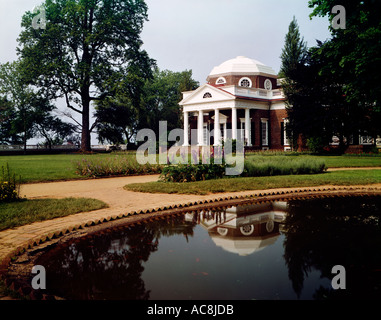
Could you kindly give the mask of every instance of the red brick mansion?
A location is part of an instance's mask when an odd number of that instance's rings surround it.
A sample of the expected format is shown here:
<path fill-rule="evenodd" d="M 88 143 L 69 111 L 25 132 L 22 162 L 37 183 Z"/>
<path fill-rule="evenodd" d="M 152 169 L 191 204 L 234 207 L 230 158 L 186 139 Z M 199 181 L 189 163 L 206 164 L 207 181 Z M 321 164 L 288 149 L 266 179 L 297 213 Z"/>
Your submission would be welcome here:
<path fill-rule="evenodd" d="M 247 148 L 255 150 L 265 150 L 269 149 L 286 150 L 290 149 L 285 133 L 285 125 L 287 114 L 285 108 L 285 100 L 274 70 L 258 61 L 241 56 L 238 56 L 221 64 L 213 69 L 207 78 L 207 83 L 192 91 L 183 93 L 183 99 L 179 104 L 183 107 L 184 123 L 184 146 L 195 145 L 201 146 L 214 145 L 219 145 L 227 139 L 243 139 Z"/>

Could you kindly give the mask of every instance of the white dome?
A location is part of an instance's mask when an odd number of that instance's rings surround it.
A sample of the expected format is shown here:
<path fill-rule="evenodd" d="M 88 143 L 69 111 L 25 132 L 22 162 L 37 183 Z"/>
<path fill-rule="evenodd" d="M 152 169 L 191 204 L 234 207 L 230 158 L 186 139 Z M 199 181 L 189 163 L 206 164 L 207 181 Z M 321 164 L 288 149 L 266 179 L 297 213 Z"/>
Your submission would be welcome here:
<path fill-rule="evenodd" d="M 267 238 L 263 237 L 264 238 L 258 237 L 247 237 L 227 238 L 216 236 L 211 236 L 214 243 L 219 247 L 223 248 L 225 251 L 237 254 L 241 256 L 246 256 L 260 251 L 266 247 L 272 245 L 278 240 L 279 234 L 273 234 L 272 236 Z"/>
<path fill-rule="evenodd" d="M 229 74 L 246 75 L 256 75 L 260 74 L 273 76 L 277 76 L 276 72 L 271 68 L 256 60 L 252 59 L 242 56 L 237 57 L 229 60 L 225 62 L 218 66 L 214 67 L 208 78 L 210 77 L 221 76 Z"/>

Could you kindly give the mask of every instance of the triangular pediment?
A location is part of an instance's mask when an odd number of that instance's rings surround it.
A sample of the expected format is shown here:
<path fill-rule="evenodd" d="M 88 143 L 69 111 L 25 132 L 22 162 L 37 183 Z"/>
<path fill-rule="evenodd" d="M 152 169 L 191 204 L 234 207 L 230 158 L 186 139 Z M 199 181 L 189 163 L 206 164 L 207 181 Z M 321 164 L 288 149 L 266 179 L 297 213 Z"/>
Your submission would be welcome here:
<path fill-rule="evenodd" d="M 178 104 L 183 105 L 198 104 L 230 100 L 234 100 L 235 96 L 225 91 L 219 89 L 208 84 L 204 84 L 197 89 L 189 92 L 183 93 L 184 95 L 183 100 Z"/>

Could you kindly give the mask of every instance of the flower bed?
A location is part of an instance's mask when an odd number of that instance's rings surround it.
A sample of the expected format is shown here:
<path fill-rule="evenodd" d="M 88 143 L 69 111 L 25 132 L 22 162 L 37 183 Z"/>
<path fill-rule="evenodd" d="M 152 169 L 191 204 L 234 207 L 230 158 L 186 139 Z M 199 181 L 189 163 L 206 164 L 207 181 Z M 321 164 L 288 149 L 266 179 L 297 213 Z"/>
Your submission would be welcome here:
<path fill-rule="evenodd" d="M 4 166 L 1 167 L 0 186 L 0 203 L 3 202 L 11 202 L 20 200 L 19 193 L 19 182 L 17 182 L 15 174 L 11 175 L 8 164 L 4 167 Z"/>

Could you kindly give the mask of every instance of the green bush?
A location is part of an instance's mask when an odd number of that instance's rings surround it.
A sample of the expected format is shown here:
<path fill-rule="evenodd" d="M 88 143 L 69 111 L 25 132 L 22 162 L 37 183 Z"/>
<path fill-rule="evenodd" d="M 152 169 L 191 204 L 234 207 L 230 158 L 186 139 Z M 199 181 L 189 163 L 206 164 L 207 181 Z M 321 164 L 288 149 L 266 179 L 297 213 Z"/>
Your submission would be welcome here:
<path fill-rule="evenodd" d="M 324 161 L 320 160 L 310 159 L 302 159 L 287 157 L 279 157 L 269 158 L 268 156 L 266 160 L 261 157 L 254 157 L 249 160 L 245 160 L 244 171 L 242 176 L 249 177 L 282 175 L 305 174 L 315 174 L 324 172 L 327 168 Z"/>
<path fill-rule="evenodd" d="M 214 153 L 214 149 L 211 147 L 210 152 L 202 153 L 203 152 L 193 150 L 190 158 L 187 163 L 173 164 L 169 164 L 163 167 L 159 180 L 166 182 L 189 182 L 202 181 L 214 179 L 219 179 L 225 177 L 225 170 L 227 166 L 223 157 L 223 149 L 218 150 L 216 156 Z M 220 158 L 220 162 L 214 161 Z M 186 161 L 184 156 L 183 161 Z"/>
<path fill-rule="evenodd" d="M 244 169 L 241 176 L 246 177 L 255 177 L 266 176 L 285 175 L 308 174 L 315 174 L 324 172 L 327 168 L 325 163 L 323 160 L 315 159 L 309 159 L 285 156 L 267 156 L 260 155 L 258 156 L 251 156 L 244 160 Z M 201 158 L 199 164 L 188 164 L 168 165 L 163 168 L 160 176 L 160 180 L 166 182 L 191 182 L 215 179 L 226 178 L 225 172 L 227 165 L 224 160 L 221 164 L 215 164 L 214 161 L 213 155 L 211 155 L 208 164 L 202 164 Z"/>
<path fill-rule="evenodd" d="M 307 139 L 307 147 L 310 152 L 318 154 L 323 152 L 325 146 L 326 148 L 327 144 L 322 137 L 312 137 Z"/>
<path fill-rule="evenodd" d="M 15 174 L 11 174 L 8 164 L 5 165 L 7 166 L 3 166 L 1 167 L 0 188 L 0 203 L 5 202 L 11 202 L 20 200 L 19 192 L 19 188 L 20 184 L 19 183 L 16 179 L 16 175 Z"/>
<path fill-rule="evenodd" d="M 76 174 L 87 177 L 96 177 L 119 176 L 137 175 L 152 174 L 157 174 L 161 172 L 163 166 L 148 163 L 143 165 L 139 164 L 135 156 L 118 156 L 107 158 L 101 157 L 87 158 L 83 158 L 82 160 L 75 162 Z"/>
<path fill-rule="evenodd" d="M 225 176 L 225 165 L 211 163 L 213 164 L 188 164 L 168 165 L 164 167 L 160 176 L 160 180 L 166 182 L 186 182 L 203 181 L 213 179 L 217 179 L 221 178 Z"/>

